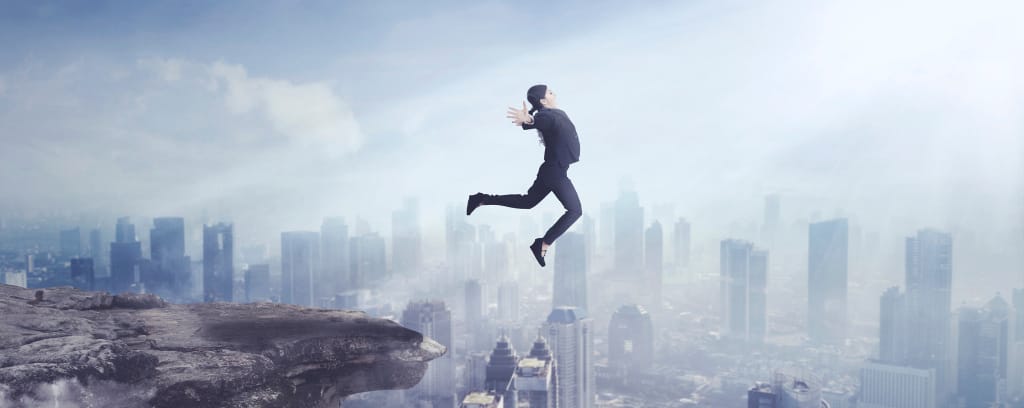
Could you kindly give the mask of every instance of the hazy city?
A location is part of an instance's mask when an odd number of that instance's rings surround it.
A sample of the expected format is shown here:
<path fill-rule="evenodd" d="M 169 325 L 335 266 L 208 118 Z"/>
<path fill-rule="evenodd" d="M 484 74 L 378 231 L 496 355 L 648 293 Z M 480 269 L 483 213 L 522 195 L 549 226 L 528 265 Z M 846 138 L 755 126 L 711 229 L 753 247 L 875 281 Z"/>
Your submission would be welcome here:
<path fill-rule="evenodd" d="M 619 7 L 620 3 L 484 3 L 416 5 L 309 2 L 185 4 L 18 2 L 0 5 L 0 36 L 9 47 L 0 57 L 0 407 L 185 406 L 501 407 L 1024 408 L 1024 78 L 1024 31 L 1015 20 L 1024 7 L 1006 1 L 972 5 L 949 2 L 762 3 L 690 1 Z M 533 84 L 547 84 L 579 133 L 579 159 L 567 172 L 579 194 L 583 215 L 547 249 L 542 268 L 529 247 L 567 210 L 553 193 L 531 210 L 484 205 L 467 215 L 470 194 L 525 194 L 546 155 L 536 131 L 509 125 L 504 110 L 523 107 Z"/>

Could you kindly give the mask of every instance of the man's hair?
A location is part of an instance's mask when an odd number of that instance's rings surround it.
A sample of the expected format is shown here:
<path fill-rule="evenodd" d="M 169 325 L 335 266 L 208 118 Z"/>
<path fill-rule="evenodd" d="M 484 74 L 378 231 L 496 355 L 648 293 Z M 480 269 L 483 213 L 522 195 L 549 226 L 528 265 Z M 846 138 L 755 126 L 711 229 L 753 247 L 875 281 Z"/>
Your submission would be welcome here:
<path fill-rule="evenodd" d="M 547 86 L 542 84 L 538 84 L 529 88 L 527 94 L 527 99 L 531 103 L 532 109 L 528 112 L 531 114 L 539 109 L 543 106 L 540 101 L 546 97 L 547 90 Z"/>

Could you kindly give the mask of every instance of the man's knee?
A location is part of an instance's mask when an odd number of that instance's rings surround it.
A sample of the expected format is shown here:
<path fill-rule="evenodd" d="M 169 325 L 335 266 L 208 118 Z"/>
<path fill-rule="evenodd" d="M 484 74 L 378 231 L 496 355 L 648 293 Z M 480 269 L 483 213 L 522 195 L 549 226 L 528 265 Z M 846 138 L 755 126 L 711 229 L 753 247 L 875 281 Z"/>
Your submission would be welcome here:
<path fill-rule="evenodd" d="M 541 190 L 537 190 L 531 189 L 527 194 L 523 196 L 525 202 L 528 204 L 529 208 L 532 208 L 539 204 L 546 197 L 547 193 Z"/>
<path fill-rule="evenodd" d="M 574 207 L 576 208 L 570 208 L 566 210 L 567 214 L 569 214 L 574 220 L 580 218 L 582 215 L 582 209 L 578 207 Z"/>

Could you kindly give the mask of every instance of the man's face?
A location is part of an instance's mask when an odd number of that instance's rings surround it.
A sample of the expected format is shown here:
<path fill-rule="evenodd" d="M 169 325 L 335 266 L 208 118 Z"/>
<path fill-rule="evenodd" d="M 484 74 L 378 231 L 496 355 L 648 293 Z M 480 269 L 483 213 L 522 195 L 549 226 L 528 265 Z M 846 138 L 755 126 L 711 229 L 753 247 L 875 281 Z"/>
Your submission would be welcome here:
<path fill-rule="evenodd" d="M 556 95 L 552 92 L 550 88 L 547 88 L 546 95 L 541 101 L 544 106 L 551 108 L 555 107 L 557 102 L 556 99 Z"/>

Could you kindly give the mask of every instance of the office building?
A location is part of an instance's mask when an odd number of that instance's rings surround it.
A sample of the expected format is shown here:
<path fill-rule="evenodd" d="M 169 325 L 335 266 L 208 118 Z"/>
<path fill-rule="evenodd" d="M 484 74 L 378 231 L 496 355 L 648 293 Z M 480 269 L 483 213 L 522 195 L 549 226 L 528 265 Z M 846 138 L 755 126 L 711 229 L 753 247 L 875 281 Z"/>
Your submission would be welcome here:
<path fill-rule="evenodd" d="M 578 308 L 585 312 L 588 306 L 587 293 L 587 267 L 585 255 L 585 243 L 581 234 L 574 232 L 567 232 L 558 239 L 555 250 L 553 302 L 553 306 L 569 306 Z"/>
<path fill-rule="evenodd" d="M 233 248 L 233 225 L 226 223 L 219 223 L 215 225 L 203 225 L 203 290 L 205 302 L 233 302 L 234 255 Z"/>
<path fill-rule="evenodd" d="M 282 303 L 311 307 L 315 307 L 317 303 L 316 291 L 318 272 L 320 261 L 320 237 L 318 233 L 313 231 L 291 231 L 282 233 L 281 256 L 282 261 L 281 276 L 281 299 Z"/>
<path fill-rule="evenodd" d="M 847 276 L 848 224 L 845 218 L 813 223 L 809 225 L 808 268 L 808 335 L 812 341 L 821 344 L 839 344 L 845 340 L 847 321 Z"/>
<path fill-rule="evenodd" d="M 593 320 L 582 315 L 578 308 L 561 306 L 556 308 L 549 314 L 545 327 L 552 354 L 556 362 L 556 399 L 559 408 L 590 408 L 594 406 L 595 392 L 593 354 Z"/>

